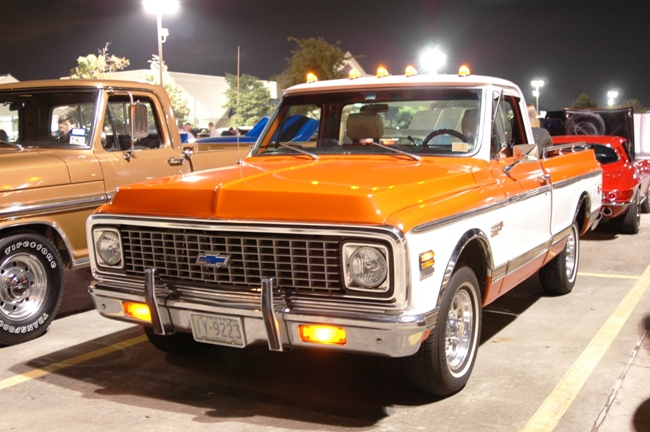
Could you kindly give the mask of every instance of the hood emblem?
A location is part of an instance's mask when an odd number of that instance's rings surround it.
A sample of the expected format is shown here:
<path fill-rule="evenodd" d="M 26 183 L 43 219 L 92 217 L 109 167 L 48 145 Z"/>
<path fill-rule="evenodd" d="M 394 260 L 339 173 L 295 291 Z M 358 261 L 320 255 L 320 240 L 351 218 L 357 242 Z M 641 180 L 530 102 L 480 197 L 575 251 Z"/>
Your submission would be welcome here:
<path fill-rule="evenodd" d="M 196 264 L 203 266 L 218 267 L 227 267 L 231 256 L 225 255 L 220 255 L 216 253 L 212 252 L 206 252 L 198 255 L 196 262 Z"/>

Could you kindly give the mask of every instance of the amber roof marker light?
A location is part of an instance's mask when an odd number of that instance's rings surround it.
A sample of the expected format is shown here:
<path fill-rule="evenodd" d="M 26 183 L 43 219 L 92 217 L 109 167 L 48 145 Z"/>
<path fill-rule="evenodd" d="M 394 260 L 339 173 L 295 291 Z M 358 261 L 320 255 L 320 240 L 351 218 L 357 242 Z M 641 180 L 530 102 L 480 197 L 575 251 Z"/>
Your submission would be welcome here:
<path fill-rule="evenodd" d="M 405 76 L 408 77 L 414 76 L 418 75 L 418 72 L 414 66 L 410 65 L 406 67 L 405 72 Z"/>

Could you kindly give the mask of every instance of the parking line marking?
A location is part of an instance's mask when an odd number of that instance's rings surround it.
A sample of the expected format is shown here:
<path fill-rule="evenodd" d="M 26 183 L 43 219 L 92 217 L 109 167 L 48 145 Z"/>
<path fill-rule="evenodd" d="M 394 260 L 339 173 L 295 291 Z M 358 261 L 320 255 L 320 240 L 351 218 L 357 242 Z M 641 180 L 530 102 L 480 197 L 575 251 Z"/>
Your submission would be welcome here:
<path fill-rule="evenodd" d="M 586 273 L 578 272 L 579 277 L 580 276 L 588 277 L 607 278 L 629 279 L 639 279 L 643 276 L 629 275 L 613 274 L 591 273 Z"/>
<path fill-rule="evenodd" d="M 0 390 L 2 390 L 30 380 L 42 377 L 62 369 L 82 363 L 120 350 L 125 349 L 143 342 L 147 340 L 145 334 L 137 337 L 130 339 L 105 347 L 67 359 L 61 361 L 42 368 L 32 370 L 28 372 L 0 381 Z"/>
<path fill-rule="evenodd" d="M 536 431 L 552 431 L 556 426 L 583 386 L 601 359 L 609 348 L 650 284 L 650 266 L 648 266 L 608 319 L 551 393 L 521 431 L 529 432 Z"/>

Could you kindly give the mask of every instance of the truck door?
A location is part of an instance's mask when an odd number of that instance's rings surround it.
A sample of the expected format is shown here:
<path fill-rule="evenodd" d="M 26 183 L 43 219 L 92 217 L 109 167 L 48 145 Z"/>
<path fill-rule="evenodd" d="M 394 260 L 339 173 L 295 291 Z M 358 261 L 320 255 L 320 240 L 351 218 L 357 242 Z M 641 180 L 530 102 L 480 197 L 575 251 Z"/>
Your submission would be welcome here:
<path fill-rule="evenodd" d="M 550 241 L 551 203 L 551 189 L 550 184 L 536 153 L 520 160 L 515 164 L 516 159 L 514 146 L 527 143 L 521 104 L 519 98 L 501 94 L 495 95 L 492 131 L 492 147 L 494 174 L 499 177 L 508 198 L 507 218 L 504 222 L 504 229 L 507 240 L 506 253 L 508 261 L 502 291 L 510 289 L 531 275 L 541 266 Z"/>
<path fill-rule="evenodd" d="M 94 143 L 96 157 L 100 161 L 104 175 L 107 194 L 112 195 L 117 187 L 127 184 L 180 173 L 190 170 L 185 166 L 171 165 L 168 160 L 181 158 L 181 150 L 172 147 L 171 138 L 158 103 L 150 94 L 135 92 L 125 93 L 115 92 L 109 94 L 105 104 L 102 121 L 99 127 L 99 142 Z M 129 109 L 131 98 L 147 106 L 149 122 L 149 135 L 133 143 L 130 134 L 130 126 Z"/>

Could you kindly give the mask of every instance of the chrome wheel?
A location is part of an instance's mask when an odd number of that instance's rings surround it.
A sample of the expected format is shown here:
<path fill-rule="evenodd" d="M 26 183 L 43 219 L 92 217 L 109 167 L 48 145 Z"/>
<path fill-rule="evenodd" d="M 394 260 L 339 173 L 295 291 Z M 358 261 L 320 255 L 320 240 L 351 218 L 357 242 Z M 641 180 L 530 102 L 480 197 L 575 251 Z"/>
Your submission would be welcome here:
<path fill-rule="evenodd" d="M 422 344 L 417 353 L 405 359 L 407 377 L 411 385 L 427 393 L 438 396 L 447 396 L 460 390 L 465 386 L 472 372 L 477 353 L 481 324 L 481 294 L 479 284 L 474 270 L 461 262 L 452 275 L 440 303 L 440 312 L 436 319 L 436 324 L 427 338 Z"/>
<path fill-rule="evenodd" d="M 574 227 L 569 235 L 565 249 L 565 266 L 566 276 L 569 281 L 573 280 L 575 278 L 578 262 L 577 234 Z"/>
<path fill-rule="evenodd" d="M 6 258 L 0 265 L 0 316 L 15 321 L 23 320 L 36 314 L 39 310 L 44 301 L 47 288 L 47 274 L 41 262 L 33 254 L 19 253 Z"/>
<path fill-rule="evenodd" d="M 465 287 L 461 287 L 456 293 L 451 303 L 448 313 L 446 328 L 445 345 L 445 350 L 447 361 L 449 368 L 453 373 L 463 366 L 472 346 L 473 341 L 474 315 L 472 300 Z"/>

